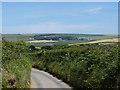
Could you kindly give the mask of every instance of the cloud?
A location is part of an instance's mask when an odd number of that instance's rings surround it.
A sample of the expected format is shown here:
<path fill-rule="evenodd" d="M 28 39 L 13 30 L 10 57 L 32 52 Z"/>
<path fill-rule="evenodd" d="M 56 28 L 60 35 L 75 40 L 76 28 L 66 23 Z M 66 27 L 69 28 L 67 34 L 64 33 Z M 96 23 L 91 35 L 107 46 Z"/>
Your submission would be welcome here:
<path fill-rule="evenodd" d="M 100 12 L 103 8 L 93 8 L 91 9 L 85 10 L 84 12 L 92 13 L 96 13 Z"/>
<path fill-rule="evenodd" d="M 18 26 L 4 27 L 3 28 L 3 33 L 11 33 L 9 34 L 16 33 L 74 33 L 87 32 L 87 30 L 92 30 L 97 26 L 90 24 L 81 24 L 73 25 L 75 24 L 69 25 L 71 24 L 67 25 L 69 24 L 63 24 L 56 22 L 42 22 L 44 23 L 40 23 L 35 25 L 30 25 Z"/>

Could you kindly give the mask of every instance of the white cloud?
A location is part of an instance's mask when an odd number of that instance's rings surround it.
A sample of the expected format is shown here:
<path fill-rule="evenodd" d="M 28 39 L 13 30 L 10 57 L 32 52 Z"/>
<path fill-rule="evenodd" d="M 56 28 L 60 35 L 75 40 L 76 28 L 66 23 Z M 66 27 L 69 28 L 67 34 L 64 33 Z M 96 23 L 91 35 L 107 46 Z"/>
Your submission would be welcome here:
<path fill-rule="evenodd" d="M 86 10 L 83 12 L 95 13 L 101 12 L 100 11 L 104 8 L 93 8 L 91 9 Z"/>
<path fill-rule="evenodd" d="M 18 26 L 4 27 L 3 28 L 3 33 L 73 33 L 86 32 L 87 30 L 91 30 L 95 28 L 97 26 L 90 24 L 84 24 L 70 25 L 64 24 L 53 22 L 45 22 L 43 23 L 42 23 L 34 25 L 30 25 Z"/>

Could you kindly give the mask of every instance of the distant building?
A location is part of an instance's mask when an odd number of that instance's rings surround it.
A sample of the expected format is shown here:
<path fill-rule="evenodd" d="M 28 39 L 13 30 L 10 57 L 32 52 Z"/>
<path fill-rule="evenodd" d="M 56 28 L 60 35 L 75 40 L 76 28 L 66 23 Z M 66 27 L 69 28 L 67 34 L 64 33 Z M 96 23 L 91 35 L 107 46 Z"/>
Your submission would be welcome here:
<path fill-rule="evenodd" d="M 34 38 L 29 38 L 29 40 L 34 40 Z"/>
<path fill-rule="evenodd" d="M 60 38 L 58 39 L 61 41 L 64 39 Z"/>

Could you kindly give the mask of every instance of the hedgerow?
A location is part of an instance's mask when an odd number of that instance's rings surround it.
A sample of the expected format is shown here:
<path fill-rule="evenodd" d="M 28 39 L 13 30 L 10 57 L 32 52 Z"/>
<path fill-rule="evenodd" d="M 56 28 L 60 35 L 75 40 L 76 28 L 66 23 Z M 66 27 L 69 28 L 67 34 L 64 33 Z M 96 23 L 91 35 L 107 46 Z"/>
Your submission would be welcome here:
<path fill-rule="evenodd" d="M 100 45 L 94 46 L 81 46 L 71 47 L 64 49 L 43 50 L 42 50 L 36 53 L 32 53 L 31 56 L 32 61 L 33 63 L 33 67 L 47 71 L 66 82 L 70 85 L 75 88 L 116 88 L 120 86 L 118 82 L 120 82 L 120 73 L 119 68 L 120 70 L 120 65 L 119 48 L 117 44 L 116 45 L 106 46 L 98 46 Z"/>
<path fill-rule="evenodd" d="M 24 42 L 20 41 L 16 42 L 12 42 L 3 40 L 2 45 L 2 88 L 29 88 L 30 84 L 31 76 L 30 78 L 31 74 L 30 76 L 31 70 L 31 63 L 27 55 L 27 49 Z"/>

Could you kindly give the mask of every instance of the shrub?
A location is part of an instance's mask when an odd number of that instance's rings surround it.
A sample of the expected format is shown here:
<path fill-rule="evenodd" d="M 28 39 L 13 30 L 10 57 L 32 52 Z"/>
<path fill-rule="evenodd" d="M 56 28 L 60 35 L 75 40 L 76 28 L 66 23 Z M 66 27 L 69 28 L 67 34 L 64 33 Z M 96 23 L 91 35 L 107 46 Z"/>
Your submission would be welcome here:
<path fill-rule="evenodd" d="M 2 78 L 3 79 L 2 82 L 3 80 L 2 84 L 3 88 L 29 88 L 30 82 L 31 78 L 30 80 L 31 68 L 31 63 L 28 57 L 27 53 L 27 49 L 25 45 L 25 43 L 21 42 L 14 42 L 4 41 L 3 39 L 2 48 L 3 49 L 2 56 L 2 66 L 3 64 L 2 71 L 2 75 L 3 73 Z"/>
<path fill-rule="evenodd" d="M 32 56 L 34 64 L 35 65 L 37 65 L 37 68 L 42 69 L 51 73 L 57 77 L 67 82 L 72 86 L 76 88 L 116 88 L 118 85 L 118 83 L 116 82 L 120 81 L 119 77 L 120 71 L 119 73 L 120 65 L 118 49 L 118 45 L 106 46 L 96 46 L 96 48 L 93 44 L 93 46 L 80 46 L 72 47 L 64 49 L 55 49 L 51 50 L 43 51 L 39 53 L 34 53 Z"/>

